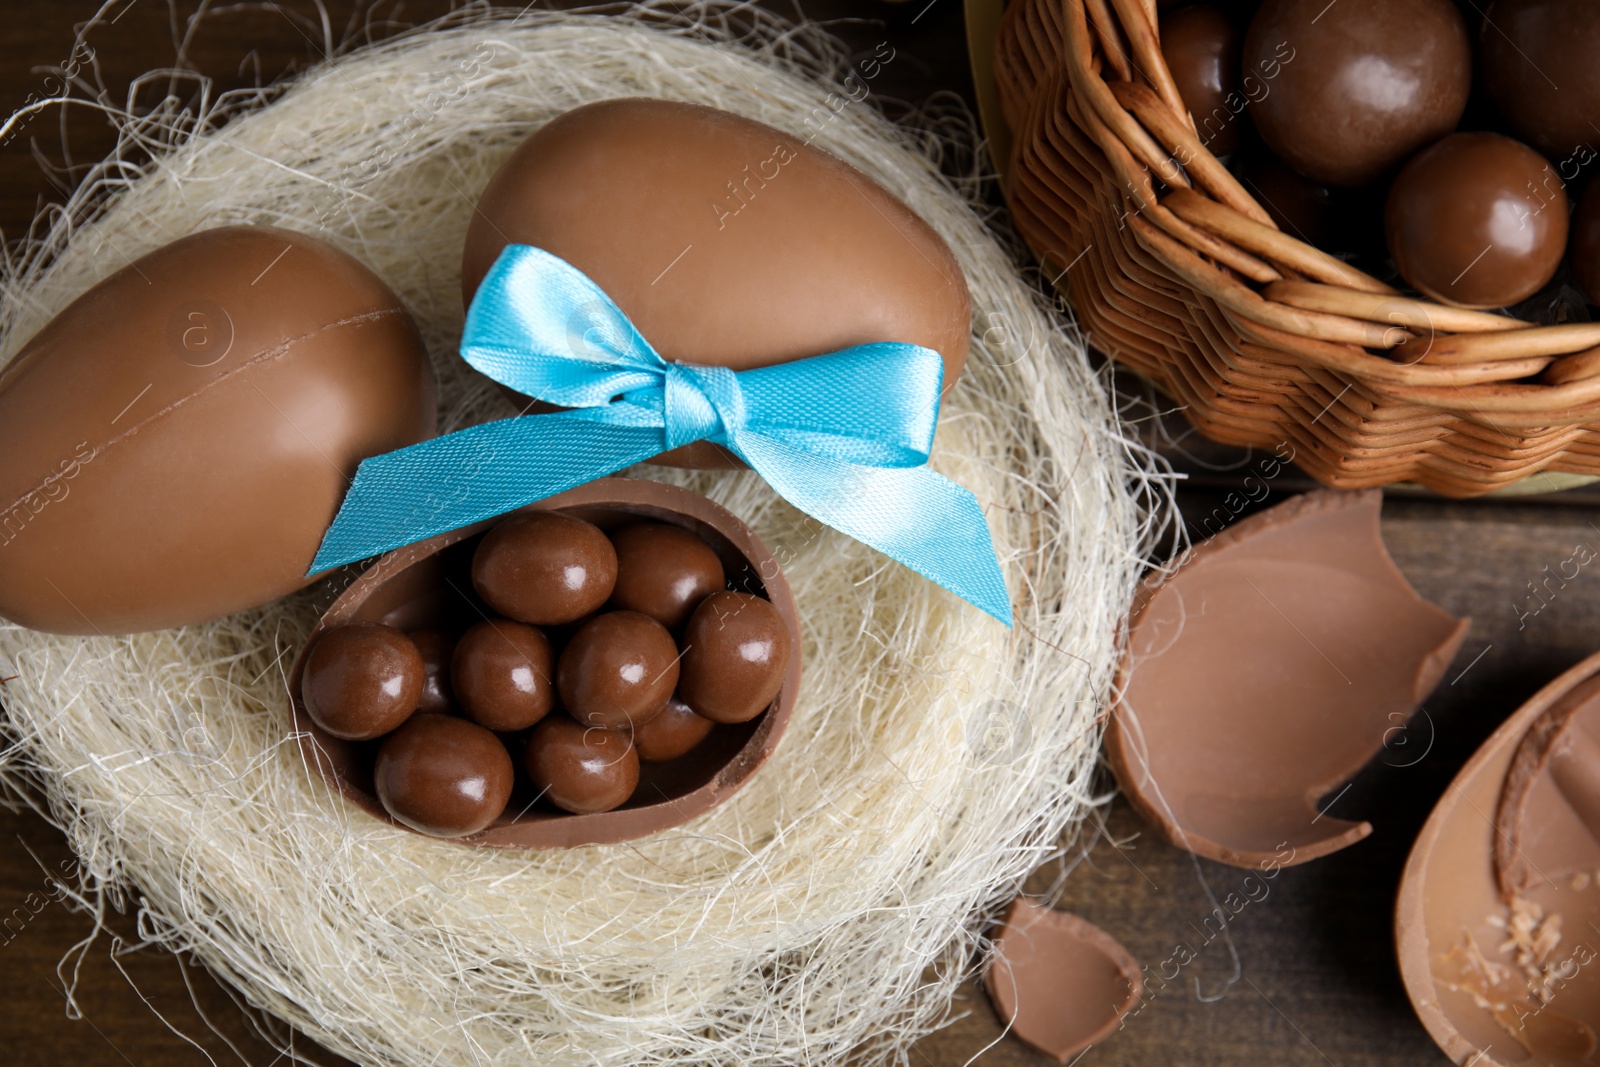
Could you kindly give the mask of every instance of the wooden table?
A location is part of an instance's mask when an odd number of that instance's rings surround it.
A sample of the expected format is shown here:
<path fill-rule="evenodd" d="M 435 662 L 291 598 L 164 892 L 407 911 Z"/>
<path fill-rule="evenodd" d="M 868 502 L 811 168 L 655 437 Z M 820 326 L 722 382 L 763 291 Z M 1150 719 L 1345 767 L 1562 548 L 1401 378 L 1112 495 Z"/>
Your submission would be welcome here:
<path fill-rule="evenodd" d="M 1118 1033 L 1077 1061 L 1087 1067 L 1145 1064 L 1409 1065 L 1446 1062 L 1416 1021 L 1398 980 L 1390 930 L 1392 902 L 1409 843 L 1455 771 L 1492 728 L 1541 685 L 1600 644 L 1595 574 L 1583 572 L 1535 615 L 1524 619 L 1529 585 L 1583 544 L 1600 545 L 1595 494 L 1580 491 L 1534 502 L 1457 504 L 1394 493 L 1386 506 L 1383 531 L 1397 563 L 1423 595 L 1475 622 L 1460 657 L 1409 732 L 1339 797 L 1333 813 L 1374 823 L 1372 838 L 1332 857 L 1283 871 L 1266 898 L 1237 915 L 1224 938 L 1207 941 L 1201 925 L 1211 912 L 1204 885 L 1221 899 L 1243 874 L 1153 841 L 1123 804 L 1113 802 L 1062 861 L 1074 865 L 1063 904 L 1109 930 L 1153 971 L 1183 942 L 1200 954 L 1183 972 L 1192 985 L 1154 999 Z M 0 1045 L 9 1064 L 172 1064 L 281 1063 L 274 1048 L 255 1034 L 254 1021 L 205 972 L 159 948 L 137 949 L 136 894 L 93 944 L 78 944 L 93 928 L 89 917 L 51 896 L 49 876 L 71 858 L 61 835 L 33 812 L 0 813 L 0 987 L 10 1008 L 0 1013 Z M 971 97 L 959 0 L 912 0 L 907 4 L 802 0 L 796 5 L 815 18 L 867 17 L 837 27 L 863 53 L 887 39 L 898 55 L 873 88 L 880 106 L 895 115 L 940 89 Z M 307 20 L 312 4 L 298 0 L 206 19 L 189 45 L 192 63 L 227 87 L 306 68 L 320 59 L 321 43 Z M 94 14 L 94 1 L 9 0 L 1 30 L 0 113 L 45 94 L 73 51 L 73 24 Z M 119 99 L 132 76 L 173 61 L 173 33 L 197 7 L 194 0 L 151 0 L 119 0 L 88 40 L 108 89 Z M 60 199 L 76 173 L 42 171 L 32 150 L 60 168 L 60 115 L 44 114 L 0 148 L 0 227 L 9 240 L 25 232 L 38 207 Z M 971 987 L 963 995 L 964 1018 L 915 1047 L 913 1062 L 944 1067 L 978 1056 L 989 1067 L 1050 1063 L 1002 1032 L 982 993 Z M 1181 495 L 1186 515 L 1209 515 L 1248 469 L 1248 455 L 1201 442 L 1171 415 L 1147 424 L 1176 465 L 1194 477 Z M 74 164 L 99 158 L 112 144 L 107 129 L 92 111 L 66 115 Z M 448 3 L 368 4 L 329 2 L 335 33 L 359 10 L 416 21 L 445 11 Z M 1273 482 L 1263 506 L 1309 486 L 1289 471 Z M 76 975 L 79 1015 L 69 1017 L 63 982 Z M 323 1063 L 337 1060 L 301 1038 L 293 1046 Z M 1048 884 L 1060 867 L 1039 872 L 1037 885 Z"/>

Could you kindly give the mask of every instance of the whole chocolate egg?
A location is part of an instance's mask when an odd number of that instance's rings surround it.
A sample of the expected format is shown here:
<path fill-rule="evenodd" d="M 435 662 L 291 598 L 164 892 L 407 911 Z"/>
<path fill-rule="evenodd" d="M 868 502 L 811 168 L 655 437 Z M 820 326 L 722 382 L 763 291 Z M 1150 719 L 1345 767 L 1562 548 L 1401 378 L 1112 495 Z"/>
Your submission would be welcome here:
<path fill-rule="evenodd" d="M 638 523 L 614 532 L 610 537 L 617 553 L 617 576 L 610 603 L 615 608 L 643 612 L 670 629 L 677 629 L 705 597 L 724 588 L 726 580 L 721 560 L 710 546 L 692 532 L 667 523 Z"/>
<path fill-rule="evenodd" d="M 1161 52 L 1182 98 L 1190 112 L 1200 140 L 1216 156 L 1236 152 L 1242 142 L 1243 109 L 1246 98 L 1239 93 L 1241 35 L 1233 22 L 1219 9 L 1207 4 L 1194 4 L 1163 15 L 1158 23 Z"/>
<path fill-rule="evenodd" d="M 1600 303 L 1600 181 L 1591 180 L 1580 201 L 1579 206 L 1572 219 L 1568 258 L 1573 279 L 1591 303 Z"/>
<path fill-rule="evenodd" d="M 424 672 L 424 679 L 416 710 L 426 713 L 445 714 L 452 708 L 453 700 L 449 674 L 454 642 L 443 630 L 424 629 L 411 632 L 409 636 L 422 657 Z"/>
<path fill-rule="evenodd" d="M 776 608 L 766 599 L 747 593 L 724 591 L 707 598 L 693 613 L 683 636 L 684 651 L 677 696 L 699 715 L 718 723 L 742 723 L 766 711 L 781 687 L 791 649 L 789 632 Z"/>
<path fill-rule="evenodd" d="M 481 725 L 498 732 L 509 732 L 528 728 L 546 716 L 555 704 L 553 652 L 547 637 L 535 627 L 503 618 L 481 621 L 465 632 L 455 646 L 451 667 L 451 681 L 464 715 Z"/>
<path fill-rule="evenodd" d="M 1560 179 L 1544 158 L 1520 142 L 1494 133 L 1458 133 L 1431 146 L 1408 161 L 1391 188 L 1385 211 L 1385 229 L 1391 255 L 1405 280 L 1423 294 L 1445 302 L 1471 308 L 1505 307 L 1531 296 L 1548 282 L 1562 261 L 1568 230 L 1568 201 Z"/>
<path fill-rule="evenodd" d="M 374 739 L 395 729 L 417 711 L 425 680 L 425 665 L 417 647 L 402 631 L 378 623 L 360 622 L 333 628 L 318 638 L 308 657 L 301 681 L 301 693 L 308 715 L 331 735 L 348 740 Z"/>
<path fill-rule="evenodd" d="M 821 107 L 792 132 L 704 106 L 630 97 L 590 104 L 556 117 L 530 136 L 497 171 L 482 194 L 467 233 L 462 268 L 463 293 L 468 300 L 507 243 L 532 244 L 568 261 L 600 286 L 663 358 L 743 370 L 876 342 L 905 342 L 932 348 L 945 358 L 944 388 L 952 388 L 965 363 L 971 329 L 969 296 L 963 273 L 944 241 L 919 217 L 871 178 L 809 143 L 838 119 L 832 107 Z M 667 453 L 665 460 L 692 466 L 730 466 L 731 456 L 705 441 Z M 605 323 L 572 323 L 568 335 L 579 354 L 590 353 L 589 332 Z"/>
<path fill-rule="evenodd" d="M 426 714 L 416 716 L 384 740 L 377 754 L 374 771 L 375 788 L 382 806 L 398 821 L 422 833 L 440 837 L 462 837 L 486 829 L 504 812 L 514 780 L 514 768 L 508 752 L 495 734 L 476 724 L 457 717 Z"/>
<path fill-rule="evenodd" d="M 313 238 L 267 227 L 230 227 L 197 233 L 144 256 L 93 286 L 33 337 L 0 373 L 0 615 L 33 629 L 80 634 L 135 632 L 200 622 L 266 602 L 307 585 L 306 572 L 361 459 L 431 437 L 435 426 L 434 383 L 425 351 L 409 314 L 385 284 L 353 258 Z"/>
<path fill-rule="evenodd" d="M 533 512 L 512 516 L 491 529 L 476 548 L 471 569 L 474 588 L 491 607 L 510 618 L 537 625 L 558 625 L 575 621 L 595 611 L 611 596 L 617 573 L 617 556 L 611 542 L 599 528 L 583 520 L 551 512 Z"/>
<path fill-rule="evenodd" d="M 1482 82 L 1488 94 L 1518 134 L 1557 161 L 1571 160 L 1573 168 L 1594 159 L 1600 142 L 1600 71 L 1600 5 L 1591 0 L 1496 0 L 1488 6 L 1480 37 Z"/>
<path fill-rule="evenodd" d="M 583 725 L 563 715 L 553 715 L 534 728 L 524 753 L 524 769 L 543 797 L 569 813 L 586 814 L 613 810 L 629 800 L 639 781 L 639 757 L 625 732 Z"/>
<path fill-rule="evenodd" d="M 663 709 L 679 681 L 679 651 L 669 632 L 658 621 L 636 611 L 613 611 L 602 614 L 582 626 L 563 649 L 557 668 L 557 685 L 563 707 L 580 723 L 624 731 L 643 723 Z"/>
<path fill-rule="evenodd" d="M 1459 11 L 1447 0 L 1265 0 L 1253 18 L 1243 48 L 1243 78 L 1256 79 L 1261 88 L 1250 104 L 1250 113 L 1263 140 L 1284 161 L 1312 180 L 1336 186 L 1360 186 L 1374 181 L 1415 151 L 1454 130 L 1466 106 L 1471 80 L 1469 39 Z"/>
<path fill-rule="evenodd" d="M 711 721 L 695 714 L 687 704 L 675 697 L 669 700 L 661 712 L 633 729 L 633 741 L 640 759 L 646 762 L 664 762 L 678 758 L 691 750 L 703 740 L 716 725 Z"/>

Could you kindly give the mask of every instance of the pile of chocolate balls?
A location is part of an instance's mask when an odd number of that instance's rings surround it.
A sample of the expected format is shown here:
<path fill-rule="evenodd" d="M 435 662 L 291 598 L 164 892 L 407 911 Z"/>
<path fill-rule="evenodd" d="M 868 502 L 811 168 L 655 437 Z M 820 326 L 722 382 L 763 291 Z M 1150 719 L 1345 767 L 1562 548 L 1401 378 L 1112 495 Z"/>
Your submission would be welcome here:
<path fill-rule="evenodd" d="M 1600 4 L 1590 0 L 1334 0 L 1276 0 L 1181 4 L 1162 2 L 1159 32 L 1163 54 L 1202 141 L 1228 164 L 1284 231 L 1385 274 L 1388 268 L 1409 288 L 1436 301 L 1467 308 L 1506 309 L 1541 296 L 1525 313 L 1542 322 L 1541 309 L 1561 307 L 1562 318 L 1600 299 L 1600 183 L 1589 180 L 1600 144 Z M 1585 299 L 1554 300 L 1562 286 L 1575 287 Z"/>
<path fill-rule="evenodd" d="M 352 741 L 377 741 L 373 779 L 378 800 L 395 820 L 425 834 L 454 838 L 482 831 L 505 815 L 519 765 L 534 793 L 531 801 L 580 815 L 608 811 L 628 803 L 640 781 L 640 761 L 666 762 L 687 755 L 719 725 L 745 722 L 764 712 L 779 693 L 791 653 L 789 632 L 777 610 L 764 597 L 729 589 L 719 554 L 692 531 L 664 522 L 637 522 L 608 533 L 581 519 L 546 510 L 513 515 L 484 534 L 472 556 L 471 581 L 482 610 L 480 620 L 457 635 L 432 628 L 407 633 L 376 622 L 357 622 L 325 630 L 315 641 L 305 661 L 300 692 L 305 711 L 328 735 Z"/>

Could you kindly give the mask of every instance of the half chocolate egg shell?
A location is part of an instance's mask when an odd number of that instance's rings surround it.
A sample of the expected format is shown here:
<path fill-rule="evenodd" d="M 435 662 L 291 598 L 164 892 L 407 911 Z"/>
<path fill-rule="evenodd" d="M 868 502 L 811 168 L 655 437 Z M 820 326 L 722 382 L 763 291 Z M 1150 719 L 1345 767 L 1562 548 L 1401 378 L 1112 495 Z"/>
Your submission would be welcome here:
<path fill-rule="evenodd" d="M 688 753 L 667 763 L 644 763 L 633 798 L 614 810 L 589 814 L 565 814 L 514 791 L 506 813 L 487 830 L 455 841 L 464 845 L 511 849 L 562 848 L 627 841 L 683 824 L 729 798 L 762 766 L 776 748 L 792 713 L 801 678 L 799 611 L 777 561 L 758 537 L 735 516 L 703 496 L 672 485 L 636 479 L 604 478 L 528 506 L 520 511 L 554 511 L 591 522 L 607 532 L 642 521 L 669 523 L 693 532 L 717 552 L 732 588 L 770 599 L 788 630 L 793 651 L 778 695 L 767 709 L 748 722 L 718 727 Z M 324 631 L 353 622 L 379 622 L 407 631 L 426 629 L 460 630 L 482 618 L 484 607 L 473 597 L 470 573 L 473 551 L 497 518 L 457 530 L 393 551 L 373 563 L 333 604 L 316 625 L 290 672 L 293 723 L 304 759 L 350 803 L 380 819 L 393 823 L 375 795 L 370 747 L 333 738 L 312 722 L 300 700 L 300 680 L 310 650 Z"/>
<path fill-rule="evenodd" d="M 1401 975 L 1417 1014 L 1438 1045 L 1457 1062 L 1483 1067 L 1557 1067 L 1594 1062 L 1600 1028 L 1600 726 L 1600 657 L 1598 653 L 1562 674 L 1515 712 L 1477 751 L 1444 793 L 1414 844 L 1402 877 L 1396 908 L 1395 927 Z"/>
<path fill-rule="evenodd" d="M 1292 865 L 1322 856 L 1366 837 L 1372 827 L 1324 814 L 1317 805 L 1383 749 L 1435 686 L 1459 647 L 1469 625 L 1419 597 L 1388 556 L 1379 534 L 1380 491 L 1308 493 L 1236 523 L 1192 550 L 1175 568 L 1147 579 L 1138 594 L 1106 743 L 1109 762 L 1131 804 L 1169 842 L 1220 862 L 1248 868 L 1293 849 Z"/>

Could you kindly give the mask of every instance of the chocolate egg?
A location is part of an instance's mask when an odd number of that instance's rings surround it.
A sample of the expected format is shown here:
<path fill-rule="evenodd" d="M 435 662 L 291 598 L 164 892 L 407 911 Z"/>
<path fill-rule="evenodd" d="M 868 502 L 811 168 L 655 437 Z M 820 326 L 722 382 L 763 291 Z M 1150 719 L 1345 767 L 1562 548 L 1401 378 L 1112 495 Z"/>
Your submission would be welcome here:
<path fill-rule="evenodd" d="M 663 762 L 675 759 L 689 752 L 707 736 L 715 724 L 709 720 L 695 714 L 687 704 L 675 697 L 669 700 L 661 712 L 634 728 L 633 742 L 641 760 L 648 762 Z"/>
<path fill-rule="evenodd" d="M 489 827 L 504 812 L 514 780 L 513 763 L 503 744 L 490 730 L 456 717 L 426 714 L 416 716 L 382 742 L 377 754 L 374 772 L 375 788 L 382 806 L 398 821 L 422 833 L 442 838 L 471 835 Z"/>
<path fill-rule="evenodd" d="M 507 619 L 480 621 L 458 640 L 451 663 L 451 682 L 464 714 L 484 727 L 501 733 L 528 728 L 546 716 L 554 706 L 553 653 L 549 642 L 541 630 Z"/>
<path fill-rule="evenodd" d="M 1600 182 L 1591 180 L 1572 219 L 1568 253 L 1569 264 L 1574 281 L 1591 303 L 1600 302 Z"/>
<path fill-rule="evenodd" d="M 1600 141 L 1600 67 L 1594 59 L 1600 52 L 1600 6 L 1590 0 L 1498 0 L 1488 5 L 1480 36 L 1482 81 L 1488 94 L 1519 135 L 1555 159 L 1585 163 L 1594 158 Z"/>
<path fill-rule="evenodd" d="M 524 756 L 524 769 L 543 797 L 564 810 L 578 815 L 609 811 L 623 805 L 631 796 L 639 781 L 639 758 L 626 734 L 597 727 L 587 727 L 563 715 L 553 716 L 540 723 L 530 736 Z"/>
<path fill-rule="evenodd" d="M 416 711 L 424 684 L 424 664 L 416 645 L 401 631 L 379 623 L 359 622 L 332 629 L 318 638 L 308 657 L 301 683 L 301 697 L 311 718 L 331 735 L 351 741 L 376 738 L 397 728 Z"/>
<path fill-rule="evenodd" d="M 503 521 L 487 533 L 474 554 L 472 569 L 473 586 L 486 603 L 509 618 L 537 625 L 559 625 L 577 620 L 599 609 L 612 594 L 617 572 L 617 556 L 610 541 L 599 528 L 582 520 L 550 512 L 519 514 Z"/>
<path fill-rule="evenodd" d="M 756 717 L 770 705 L 781 687 L 790 652 L 790 636 L 781 616 L 769 601 L 747 593 L 723 591 L 706 598 L 691 616 L 683 638 L 684 652 L 678 696 L 698 714 L 717 723 L 739 723 Z"/>
<path fill-rule="evenodd" d="M 1463 20 L 1450 0 L 1266 0 L 1254 16 L 1244 42 L 1243 76 L 1259 80 L 1262 94 L 1251 102 L 1250 113 L 1262 138 L 1282 160 L 1313 180 L 1337 186 L 1359 186 L 1374 181 L 1418 149 L 1453 130 L 1465 109 L 1470 89 L 1470 46 Z"/>
<path fill-rule="evenodd" d="M 1224 12 L 1207 4 L 1196 4 L 1162 15 L 1159 25 L 1160 50 L 1181 96 L 1189 110 L 1200 139 L 1214 155 L 1228 155 L 1237 150 L 1242 142 L 1241 130 L 1245 97 L 1239 93 L 1241 34 Z"/>
<path fill-rule="evenodd" d="M 536 245 L 573 264 L 603 289 L 663 358 L 745 370 L 874 342 L 906 342 L 931 348 L 945 357 L 945 389 L 953 387 L 965 362 L 971 328 L 968 290 L 960 268 L 941 237 L 894 196 L 857 170 L 810 144 L 837 119 L 834 110 L 822 107 L 790 133 L 736 115 L 692 104 L 636 98 L 591 103 L 553 119 L 529 137 L 497 171 L 482 194 L 467 233 L 462 268 L 463 293 L 468 299 L 507 243 Z M 670 452 L 669 461 L 727 467 L 729 456 L 702 441 Z M 589 354 L 594 334 L 612 328 L 597 311 L 595 319 L 570 323 L 567 334 L 578 354 Z"/>
<path fill-rule="evenodd" d="M 580 723 L 617 730 L 636 728 L 663 710 L 679 680 L 679 654 L 671 635 L 658 621 L 636 611 L 612 611 L 594 618 L 578 630 L 561 654 L 557 670 L 557 684 L 563 707 Z"/>
<path fill-rule="evenodd" d="M 417 707 L 418 712 L 436 714 L 448 713 L 453 705 L 450 672 L 454 642 L 444 631 L 432 629 L 412 631 L 409 636 L 422 658 L 424 677 Z"/>
<path fill-rule="evenodd" d="M 307 584 L 306 572 L 361 459 L 417 442 L 434 432 L 434 386 L 424 347 L 400 299 L 359 262 L 318 240 L 269 227 L 231 227 L 194 234 L 137 260 L 88 290 L 27 343 L 0 376 L 0 615 L 33 629 L 82 634 L 143 631 L 199 622 L 272 600 Z"/>
<path fill-rule="evenodd" d="M 617 576 L 610 603 L 613 608 L 642 612 L 670 629 L 677 629 L 705 597 L 724 588 L 726 580 L 721 560 L 710 546 L 690 531 L 667 523 L 639 523 L 617 531 L 610 536 L 617 555 Z"/>
<path fill-rule="evenodd" d="M 1385 229 L 1390 252 L 1404 279 L 1425 296 L 1470 308 L 1495 308 L 1517 303 L 1538 291 L 1556 273 L 1565 249 L 1568 227 L 1568 202 L 1562 183 L 1543 157 L 1518 141 L 1493 133 L 1459 133 L 1439 141 L 1410 160 L 1392 185 L 1385 210 Z"/>

